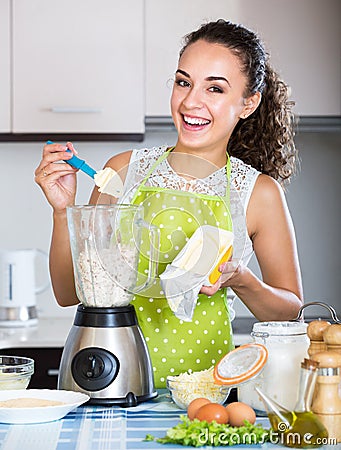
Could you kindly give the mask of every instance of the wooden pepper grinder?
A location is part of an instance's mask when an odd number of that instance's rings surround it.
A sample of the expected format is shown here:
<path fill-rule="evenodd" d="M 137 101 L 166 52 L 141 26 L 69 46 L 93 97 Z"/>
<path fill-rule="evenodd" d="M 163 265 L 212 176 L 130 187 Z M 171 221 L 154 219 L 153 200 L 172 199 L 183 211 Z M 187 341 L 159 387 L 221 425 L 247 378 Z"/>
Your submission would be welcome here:
<path fill-rule="evenodd" d="M 337 440 L 337 442 L 341 442 L 341 399 L 338 392 L 338 387 L 340 379 L 341 354 L 334 351 L 326 351 L 322 352 L 316 353 L 312 356 L 312 359 L 318 362 L 319 366 L 314 395 L 311 407 L 312 411 L 316 414 L 327 429 L 329 438 L 333 438 Z"/>
<path fill-rule="evenodd" d="M 327 347 L 327 350 L 334 351 L 335 351 L 341 354 L 341 324 L 337 324 L 335 323 L 324 329 L 323 330 L 323 340 Z"/>
<path fill-rule="evenodd" d="M 340 323 L 336 323 L 331 325 L 323 331 L 323 337 L 324 341 L 327 346 L 327 350 L 329 350 L 337 352 L 341 355 L 341 325 Z M 339 394 L 341 397 L 341 377 L 340 375 L 339 390 Z M 341 366 L 340 368 L 340 374 L 341 372 Z"/>
<path fill-rule="evenodd" d="M 327 350 L 327 346 L 324 340 L 323 334 L 326 329 L 330 326 L 330 322 L 318 319 L 313 321 L 308 324 L 307 330 L 307 334 L 310 340 L 310 345 L 308 349 L 308 354 L 311 359 L 314 354 L 323 351 Z"/>

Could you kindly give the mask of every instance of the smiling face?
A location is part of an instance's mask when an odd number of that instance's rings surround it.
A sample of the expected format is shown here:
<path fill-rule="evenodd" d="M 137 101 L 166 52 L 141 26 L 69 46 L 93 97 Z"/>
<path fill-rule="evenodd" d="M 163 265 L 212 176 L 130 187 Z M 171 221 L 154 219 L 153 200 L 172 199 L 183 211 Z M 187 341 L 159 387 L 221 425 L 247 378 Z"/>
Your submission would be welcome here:
<path fill-rule="evenodd" d="M 241 117 L 252 113 L 259 103 L 260 93 L 246 100 L 243 95 L 246 87 L 246 79 L 240 69 L 239 59 L 227 48 L 222 45 L 209 43 L 203 40 L 199 40 L 187 47 L 180 58 L 174 84 L 171 100 L 172 117 L 178 132 L 178 141 L 175 150 L 190 153 L 198 153 L 202 156 L 219 164 L 219 159 L 224 160 L 228 141 L 235 126 Z"/>

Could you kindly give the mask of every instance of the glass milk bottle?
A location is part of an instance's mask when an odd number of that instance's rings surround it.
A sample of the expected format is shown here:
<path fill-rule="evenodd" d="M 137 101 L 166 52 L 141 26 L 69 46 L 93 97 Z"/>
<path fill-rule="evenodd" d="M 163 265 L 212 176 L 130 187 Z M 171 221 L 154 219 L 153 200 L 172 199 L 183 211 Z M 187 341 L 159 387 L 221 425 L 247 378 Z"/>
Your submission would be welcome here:
<path fill-rule="evenodd" d="M 256 379 L 243 384 L 238 387 L 238 400 L 246 403 L 253 407 L 259 415 L 266 415 L 263 403 L 255 389 L 257 387 L 268 396 L 289 410 L 293 410 L 295 406 L 297 399 L 301 362 L 308 357 L 308 348 L 310 342 L 306 332 L 307 328 L 307 324 L 302 322 L 293 322 L 286 321 L 282 322 L 263 322 L 255 323 L 251 335 L 256 343 L 264 344 L 268 351 L 268 360 L 263 370 Z"/>

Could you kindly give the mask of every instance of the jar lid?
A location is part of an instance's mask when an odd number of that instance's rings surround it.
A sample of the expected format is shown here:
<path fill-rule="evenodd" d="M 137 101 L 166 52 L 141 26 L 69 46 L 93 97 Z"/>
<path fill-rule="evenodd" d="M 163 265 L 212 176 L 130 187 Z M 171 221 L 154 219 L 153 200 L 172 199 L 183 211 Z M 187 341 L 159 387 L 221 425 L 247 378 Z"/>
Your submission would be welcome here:
<path fill-rule="evenodd" d="M 263 369 L 268 357 L 268 351 L 264 345 L 256 343 L 249 343 L 241 346 L 227 353 L 216 365 L 213 373 L 215 381 L 219 384 L 231 386 L 235 385 L 235 386 L 245 382 L 253 378 Z"/>
<path fill-rule="evenodd" d="M 295 335 L 306 334 L 307 330 L 308 324 L 303 322 L 281 321 L 274 321 L 272 322 L 258 322 L 253 325 L 253 333 L 265 333 L 272 336 L 284 336 Z"/>

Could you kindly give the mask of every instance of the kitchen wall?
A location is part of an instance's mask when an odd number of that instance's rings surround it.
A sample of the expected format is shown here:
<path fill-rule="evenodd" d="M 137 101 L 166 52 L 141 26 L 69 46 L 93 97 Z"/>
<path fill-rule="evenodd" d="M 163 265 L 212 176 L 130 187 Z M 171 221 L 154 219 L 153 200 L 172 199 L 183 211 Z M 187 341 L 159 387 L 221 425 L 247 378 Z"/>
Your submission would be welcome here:
<path fill-rule="evenodd" d="M 333 305 L 341 316 L 339 280 L 340 268 L 340 204 L 341 132 L 312 132 L 302 131 L 297 134 L 296 141 L 301 157 L 301 170 L 287 190 L 287 198 L 296 229 L 306 301 L 321 300 Z M 34 182 L 34 171 L 40 159 L 43 143 L 34 143 L 0 143 L 2 206 L 0 225 L 0 249 L 40 248 L 48 253 L 51 230 L 51 209 L 39 188 Z M 163 144 L 173 144 L 176 138 L 174 132 L 167 130 L 161 131 L 147 131 L 144 142 L 82 142 L 76 144 L 82 158 L 86 159 L 92 166 L 99 169 L 111 155 L 130 148 Z M 40 317 L 74 316 L 74 308 L 61 308 L 56 305 L 51 288 L 37 296 Z M 78 177 L 79 185 L 77 203 L 87 203 L 92 187 L 92 180 L 81 172 Z M 37 273 L 38 283 L 47 275 L 46 265 L 39 262 Z M 249 311 L 237 300 L 236 307 L 238 316 L 250 316 Z M 256 261 L 252 260 L 252 267 L 258 272 Z M 325 313 L 320 309 L 316 309 L 316 313 Z"/>

